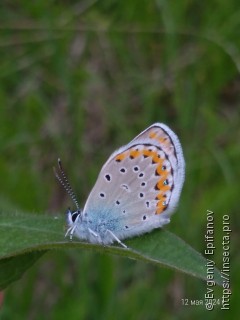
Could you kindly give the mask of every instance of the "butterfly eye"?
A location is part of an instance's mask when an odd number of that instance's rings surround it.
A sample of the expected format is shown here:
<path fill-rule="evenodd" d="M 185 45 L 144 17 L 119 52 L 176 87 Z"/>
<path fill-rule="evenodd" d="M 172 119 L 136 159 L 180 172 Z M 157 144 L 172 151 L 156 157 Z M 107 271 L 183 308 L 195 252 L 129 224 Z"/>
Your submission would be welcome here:
<path fill-rule="evenodd" d="M 74 222 L 75 222 L 77 218 L 80 214 L 77 210 L 76 212 L 72 213 L 71 218 L 73 223 Z"/>

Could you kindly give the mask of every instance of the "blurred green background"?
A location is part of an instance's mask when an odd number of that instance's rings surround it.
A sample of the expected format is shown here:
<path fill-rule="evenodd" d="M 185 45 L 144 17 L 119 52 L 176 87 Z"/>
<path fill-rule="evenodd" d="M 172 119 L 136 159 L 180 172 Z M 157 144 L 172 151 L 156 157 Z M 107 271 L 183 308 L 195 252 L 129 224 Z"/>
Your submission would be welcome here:
<path fill-rule="evenodd" d="M 91 189 L 102 165 L 114 150 L 127 142 L 152 123 L 163 122 L 170 126 L 178 135 L 182 144 L 186 161 L 186 179 L 179 207 L 167 229 L 175 233 L 204 254 L 207 209 L 214 211 L 216 249 L 214 259 L 218 267 L 222 268 L 222 216 L 229 213 L 231 221 L 231 281 L 232 293 L 229 311 L 222 311 L 218 305 L 209 313 L 204 306 L 184 306 L 182 299 L 203 300 L 207 289 L 206 282 L 170 270 L 112 256 L 83 251 L 53 252 L 47 254 L 26 273 L 21 280 L 11 285 L 4 293 L 4 299 L 0 311 L 1 319 L 114 319 L 200 319 L 204 316 L 209 319 L 238 318 L 240 293 L 235 290 L 240 281 L 239 268 L 239 206 L 236 201 L 239 196 L 240 120 L 240 6 L 238 0 L 204 2 L 194 1 L 139 1 L 135 0 L 125 1 L 104 0 L 100 1 L 0 1 L 0 210 L 41 214 L 63 214 L 71 202 L 55 179 L 52 168 L 60 157 L 82 205 Z M 215 288 L 215 299 L 221 298 L 222 288 Z"/>

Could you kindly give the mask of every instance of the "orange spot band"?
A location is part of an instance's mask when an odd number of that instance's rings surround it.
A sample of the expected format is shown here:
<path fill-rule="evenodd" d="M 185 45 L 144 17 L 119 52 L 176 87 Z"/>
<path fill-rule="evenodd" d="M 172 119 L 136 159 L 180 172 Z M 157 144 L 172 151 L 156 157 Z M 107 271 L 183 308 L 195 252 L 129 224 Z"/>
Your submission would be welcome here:
<path fill-rule="evenodd" d="M 117 155 L 115 159 L 117 161 L 122 161 L 126 156 L 126 154 L 124 153 L 120 153 L 122 154 Z"/>

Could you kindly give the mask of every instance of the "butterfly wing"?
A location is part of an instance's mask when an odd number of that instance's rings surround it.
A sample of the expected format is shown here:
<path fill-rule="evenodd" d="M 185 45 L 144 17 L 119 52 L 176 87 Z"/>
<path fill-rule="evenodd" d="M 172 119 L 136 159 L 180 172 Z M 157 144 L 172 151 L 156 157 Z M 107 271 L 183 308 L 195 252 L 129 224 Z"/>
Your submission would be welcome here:
<path fill-rule="evenodd" d="M 144 140 L 144 141 L 148 140 L 150 144 L 152 144 L 163 150 L 170 163 L 171 166 L 174 183 L 171 196 L 171 201 L 169 211 L 174 210 L 179 200 L 185 177 L 185 163 L 182 148 L 179 140 L 177 136 L 169 127 L 164 124 L 160 123 L 155 123 L 149 127 L 132 140 L 131 143 L 135 141 L 140 141 Z"/>
<path fill-rule="evenodd" d="M 101 234 L 101 229 L 111 231 L 120 239 L 122 239 L 150 231 L 155 228 L 162 226 L 170 221 L 170 216 L 178 202 L 184 179 L 184 160 L 180 143 L 176 135 L 164 124 L 156 123 L 148 128 L 131 141 L 130 143 L 114 152 L 103 167 L 84 207 L 83 214 L 88 216 L 92 222 L 93 227 L 96 232 Z"/>

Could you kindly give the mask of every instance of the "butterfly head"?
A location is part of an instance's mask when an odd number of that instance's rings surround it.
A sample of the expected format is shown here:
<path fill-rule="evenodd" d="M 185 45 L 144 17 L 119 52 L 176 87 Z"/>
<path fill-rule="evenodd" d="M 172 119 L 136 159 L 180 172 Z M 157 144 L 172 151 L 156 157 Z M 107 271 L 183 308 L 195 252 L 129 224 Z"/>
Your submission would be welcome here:
<path fill-rule="evenodd" d="M 66 213 L 66 217 L 67 223 L 69 227 L 73 227 L 73 225 L 77 223 L 80 219 L 81 220 L 82 211 L 79 209 L 78 209 L 75 211 L 71 211 L 71 210 L 69 207 Z"/>

